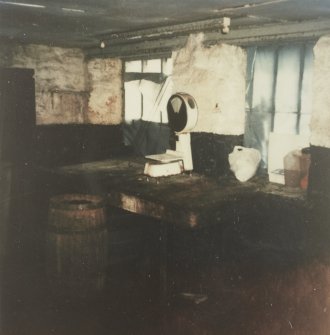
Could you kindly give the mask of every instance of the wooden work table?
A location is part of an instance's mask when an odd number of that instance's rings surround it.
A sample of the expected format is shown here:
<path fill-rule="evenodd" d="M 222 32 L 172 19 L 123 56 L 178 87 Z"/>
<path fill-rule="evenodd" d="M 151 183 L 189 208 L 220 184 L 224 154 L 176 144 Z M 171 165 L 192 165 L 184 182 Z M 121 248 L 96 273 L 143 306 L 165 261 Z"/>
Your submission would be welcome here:
<path fill-rule="evenodd" d="M 71 185 L 91 185 L 91 191 L 105 195 L 109 205 L 129 211 L 173 223 L 185 228 L 199 227 L 206 224 L 221 221 L 225 211 L 235 207 L 235 203 L 242 199 L 250 199 L 262 195 L 266 197 L 278 197 L 294 202 L 305 203 L 305 192 L 295 189 L 268 183 L 265 179 L 256 178 L 244 183 L 239 182 L 233 177 L 225 177 L 217 179 L 213 179 L 193 173 L 189 174 L 182 174 L 168 177 L 154 178 L 143 175 L 145 159 L 130 158 L 128 159 L 112 159 L 54 168 L 50 170 L 52 174 L 61 180 L 61 184 Z"/>
<path fill-rule="evenodd" d="M 312 264 L 323 255 L 328 255 L 328 239 L 329 233 L 327 216 L 322 216 L 318 210 L 310 211 L 311 201 L 306 199 L 306 192 L 270 183 L 264 178 L 255 177 L 244 183 L 239 182 L 232 175 L 212 179 L 195 173 L 159 178 L 151 178 L 143 175 L 145 159 L 121 158 L 40 170 L 44 172 L 44 188 L 49 182 L 49 190 L 57 192 L 91 192 L 103 195 L 107 201 L 108 205 L 157 219 L 148 228 L 157 230 L 157 234 L 151 235 L 155 237 L 156 251 L 150 251 L 151 257 L 158 258 L 156 270 L 159 281 L 159 301 L 164 319 L 164 326 L 168 324 L 168 317 L 181 292 L 199 292 L 200 287 L 209 295 L 209 301 L 205 304 L 206 312 L 209 307 L 213 314 L 219 309 L 223 301 L 229 302 L 244 314 L 246 310 L 254 310 L 259 313 L 263 313 L 265 309 L 264 301 L 275 301 L 280 296 L 279 311 L 283 310 L 288 306 L 296 308 L 292 287 L 297 288 L 295 292 L 305 292 L 305 279 L 301 282 L 300 273 L 307 278 L 311 269 L 304 264 Z M 317 271 L 322 274 L 320 282 L 328 273 L 322 262 Z M 215 320 L 221 320 L 221 314 L 216 314 Z M 222 315 L 232 315 L 230 307 L 227 312 Z M 322 292 L 328 292 L 321 282 Z M 254 301 L 256 293 L 260 297 Z M 243 333 L 241 329 L 235 333 Z M 245 324 L 250 324 L 248 318 Z M 274 313 L 273 320 L 277 320 Z M 311 281 L 310 285 L 316 285 Z"/>

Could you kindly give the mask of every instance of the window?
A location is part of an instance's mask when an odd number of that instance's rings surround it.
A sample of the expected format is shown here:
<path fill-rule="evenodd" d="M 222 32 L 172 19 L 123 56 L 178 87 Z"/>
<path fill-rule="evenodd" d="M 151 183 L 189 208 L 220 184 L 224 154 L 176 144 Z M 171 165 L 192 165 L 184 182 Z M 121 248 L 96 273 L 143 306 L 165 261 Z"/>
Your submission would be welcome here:
<path fill-rule="evenodd" d="M 262 156 L 262 167 L 267 168 L 268 150 L 268 140 L 270 132 L 288 134 L 309 134 L 309 124 L 311 113 L 311 106 L 313 47 L 314 43 L 305 43 L 303 44 L 275 46 L 253 47 L 247 49 L 248 58 L 247 75 L 247 84 L 246 107 L 247 118 L 245 136 L 245 145 L 249 147 L 253 147 L 259 150 Z"/>
<path fill-rule="evenodd" d="M 168 99 L 172 93 L 172 84 L 171 80 L 172 66 L 172 58 L 156 58 L 158 59 L 125 61 L 125 116 L 124 139 L 126 145 L 132 145 L 137 153 L 144 155 L 165 152 L 169 145 L 169 130 L 167 126 L 168 121 L 166 108 Z"/>
<path fill-rule="evenodd" d="M 159 101 L 161 97 L 162 90 L 166 89 L 165 84 L 170 85 L 166 79 L 172 74 L 172 58 L 164 58 L 162 59 L 157 59 L 130 61 L 125 63 L 125 122 L 129 123 L 133 120 L 140 120 L 163 123 L 167 123 L 167 114 L 165 108 L 156 108 L 155 104 Z"/>

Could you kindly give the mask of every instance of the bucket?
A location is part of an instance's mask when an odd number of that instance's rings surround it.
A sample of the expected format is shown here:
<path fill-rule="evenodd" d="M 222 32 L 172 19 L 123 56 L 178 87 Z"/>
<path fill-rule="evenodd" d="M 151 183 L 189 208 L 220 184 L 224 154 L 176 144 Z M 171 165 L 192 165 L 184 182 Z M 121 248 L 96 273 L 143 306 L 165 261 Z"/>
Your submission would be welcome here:
<path fill-rule="evenodd" d="M 105 222 L 105 209 L 102 198 L 94 195 L 76 194 L 64 194 L 66 195 L 55 196 L 50 199 L 46 244 L 46 266 L 47 274 L 52 291 L 59 295 L 82 298 L 96 296 L 104 290 L 106 279 L 107 255 L 107 246 L 108 236 Z"/>
<path fill-rule="evenodd" d="M 310 155 L 307 149 L 301 150 L 294 150 L 288 153 L 284 158 L 284 169 L 285 185 L 292 187 L 300 187 L 306 190 L 308 182 L 308 174 L 310 163 Z"/>

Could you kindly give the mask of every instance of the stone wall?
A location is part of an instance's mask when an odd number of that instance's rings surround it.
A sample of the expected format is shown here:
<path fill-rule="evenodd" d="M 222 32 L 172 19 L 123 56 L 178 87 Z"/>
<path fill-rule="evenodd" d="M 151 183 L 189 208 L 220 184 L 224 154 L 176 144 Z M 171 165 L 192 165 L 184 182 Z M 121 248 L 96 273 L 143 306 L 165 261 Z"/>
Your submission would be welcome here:
<path fill-rule="evenodd" d="M 122 119 L 122 62 L 117 59 L 98 59 L 86 62 L 84 54 L 80 49 L 61 48 L 42 45 L 16 45 L 8 44 L 0 47 L 0 66 L 5 67 L 30 68 L 35 70 L 36 116 L 38 125 L 49 124 L 80 124 L 84 123 L 99 124 L 119 124 Z"/>
<path fill-rule="evenodd" d="M 0 51 L 0 65 L 8 67 L 27 68 L 35 69 L 36 114 L 37 124 L 72 123 L 84 123 L 88 100 L 87 72 L 82 51 L 78 49 L 67 49 L 55 47 L 50 47 L 42 45 L 34 45 L 18 46 L 10 45 Z"/>
<path fill-rule="evenodd" d="M 193 95 L 197 102 L 199 109 L 199 120 L 194 131 L 221 134 L 238 135 L 244 133 L 245 114 L 244 110 L 245 98 L 245 82 L 246 56 L 244 50 L 238 47 L 221 44 L 207 48 L 202 46 L 203 34 L 190 36 L 185 48 L 173 53 L 173 73 L 174 91 L 184 91 Z M 314 50 L 313 91 L 313 108 L 310 126 L 311 132 L 311 144 L 330 148 L 330 36 L 323 36 L 316 44 Z"/>
<path fill-rule="evenodd" d="M 310 125 L 311 129 L 311 144 L 318 146 L 330 148 L 330 71 L 330 36 L 325 36 L 318 41 L 314 48 L 314 62 L 313 85 L 313 107 L 311 123 Z"/>
<path fill-rule="evenodd" d="M 87 117 L 87 123 L 106 124 L 120 124 L 123 118 L 123 91 L 122 68 L 122 61 L 118 59 L 93 59 L 87 63 L 90 88 L 90 96 Z"/>
<path fill-rule="evenodd" d="M 7 67 L 30 68 L 35 69 L 37 124 L 60 124 L 81 123 L 104 124 L 118 124 L 122 122 L 123 112 L 122 83 L 122 62 L 118 59 L 96 59 L 86 62 L 82 51 L 78 49 L 68 49 L 38 45 L 10 45 L 0 47 L 0 66 Z M 185 91 L 195 96 L 199 109 L 199 120 L 194 131 L 228 135 L 240 135 L 244 133 L 245 113 L 244 109 L 245 99 L 245 80 L 246 58 L 244 50 L 238 47 L 221 44 L 215 45 L 207 48 L 202 45 L 203 34 L 190 36 L 186 47 L 173 53 L 174 66 L 173 71 L 174 91 Z M 325 36 L 318 41 L 314 49 L 313 100 L 313 111 L 311 123 L 311 144 L 330 148 L 330 97 L 328 93 L 330 89 L 330 36 Z"/>
<path fill-rule="evenodd" d="M 193 132 L 204 132 L 228 135 L 239 135 L 244 133 L 245 113 L 245 88 L 246 56 L 245 51 L 241 48 L 224 44 L 215 45 L 207 48 L 202 45 L 204 34 L 190 36 L 185 48 L 173 53 L 173 78 L 174 92 L 185 92 L 191 94 L 195 98 L 199 111 L 198 122 Z"/>

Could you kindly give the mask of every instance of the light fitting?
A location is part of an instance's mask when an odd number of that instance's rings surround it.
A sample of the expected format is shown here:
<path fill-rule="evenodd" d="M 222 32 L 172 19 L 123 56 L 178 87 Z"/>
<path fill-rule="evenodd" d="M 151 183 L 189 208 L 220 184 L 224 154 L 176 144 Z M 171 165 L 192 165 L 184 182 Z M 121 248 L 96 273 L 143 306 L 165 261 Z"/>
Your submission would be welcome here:
<path fill-rule="evenodd" d="M 46 8 L 46 6 L 42 5 L 35 4 L 23 3 L 7 1 L 0 1 L 0 4 L 9 5 L 18 6 L 34 8 Z"/>
<path fill-rule="evenodd" d="M 85 13 L 85 10 L 81 9 L 67 8 L 62 8 L 62 10 L 66 12 L 81 13 Z"/>

